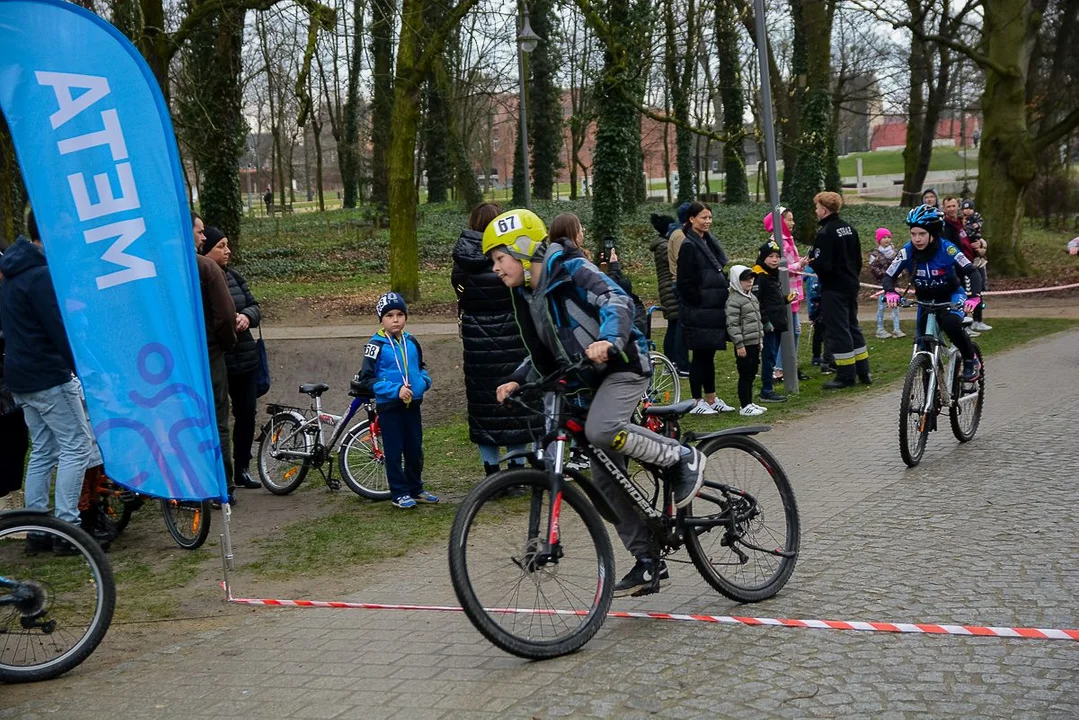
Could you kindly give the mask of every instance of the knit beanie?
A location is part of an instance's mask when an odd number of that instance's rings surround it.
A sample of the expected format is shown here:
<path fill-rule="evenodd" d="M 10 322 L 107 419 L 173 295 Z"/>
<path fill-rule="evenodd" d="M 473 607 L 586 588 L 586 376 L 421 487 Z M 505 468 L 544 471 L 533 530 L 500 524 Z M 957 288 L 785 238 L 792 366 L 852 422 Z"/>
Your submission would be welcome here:
<path fill-rule="evenodd" d="M 975 209 L 974 201 L 970 199 L 966 199 L 961 202 L 960 209 Z"/>
<path fill-rule="evenodd" d="M 677 216 L 679 224 L 684 225 L 689 221 L 689 211 L 691 204 L 687 202 L 680 205 L 677 209 Z"/>
<path fill-rule="evenodd" d="M 765 243 L 760 246 L 758 256 L 756 262 L 757 265 L 764 266 L 764 261 L 769 255 L 773 254 L 782 255 L 781 251 L 778 245 L 772 240 Z"/>
<path fill-rule="evenodd" d="M 881 242 L 884 237 L 891 238 L 892 234 L 889 229 L 882 227 L 876 230 L 876 241 L 879 246 Z"/>
<path fill-rule="evenodd" d="M 401 311 L 407 316 L 408 313 L 406 304 L 403 296 L 396 292 L 389 292 L 382 295 L 378 300 L 375 307 L 378 318 L 381 321 L 386 313 L 391 310 L 396 309 Z"/>
<path fill-rule="evenodd" d="M 205 255 L 209 253 L 220 241 L 226 237 L 224 233 L 218 228 L 211 226 L 205 226 L 204 230 L 205 238 L 199 249 L 200 254 Z"/>

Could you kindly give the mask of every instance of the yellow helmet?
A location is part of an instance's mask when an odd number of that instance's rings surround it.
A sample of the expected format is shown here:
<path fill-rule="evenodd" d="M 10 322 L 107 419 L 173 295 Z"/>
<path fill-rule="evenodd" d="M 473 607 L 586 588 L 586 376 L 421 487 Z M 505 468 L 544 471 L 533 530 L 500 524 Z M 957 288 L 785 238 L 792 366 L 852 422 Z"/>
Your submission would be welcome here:
<path fill-rule="evenodd" d="M 482 250 L 485 255 L 498 248 L 504 248 L 509 255 L 521 261 L 525 269 L 529 271 L 531 261 L 537 248 L 547 238 L 547 230 L 542 220 L 532 211 L 525 209 L 518 209 L 505 212 L 493 219 L 484 231 L 482 243 Z"/>

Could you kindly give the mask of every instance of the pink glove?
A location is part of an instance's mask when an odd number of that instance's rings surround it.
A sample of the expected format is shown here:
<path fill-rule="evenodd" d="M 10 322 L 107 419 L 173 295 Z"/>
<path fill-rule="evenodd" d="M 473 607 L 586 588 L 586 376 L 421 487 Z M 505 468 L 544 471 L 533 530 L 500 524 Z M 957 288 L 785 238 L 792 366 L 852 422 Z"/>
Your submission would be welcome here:
<path fill-rule="evenodd" d="M 965 300 L 963 307 L 965 313 L 970 314 L 974 312 L 974 310 L 978 308 L 981 303 L 980 297 L 974 296 L 976 297 L 971 297 Z"/>
<path fill-rule="evenodd" d="M 894 307 L 898 305 L 901 299 L 899 294 L 894 292 L 887 292 L 885 295 L 886 304 L 890 307 Z"/>

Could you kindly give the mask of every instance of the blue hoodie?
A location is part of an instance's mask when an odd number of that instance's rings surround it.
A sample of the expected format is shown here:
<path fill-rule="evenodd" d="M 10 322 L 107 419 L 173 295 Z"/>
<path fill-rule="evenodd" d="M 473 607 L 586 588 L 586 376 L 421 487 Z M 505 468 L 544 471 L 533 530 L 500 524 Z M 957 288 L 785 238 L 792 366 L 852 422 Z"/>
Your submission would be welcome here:
<path fill-rule="evenodd" d="M 404 405 L 399 396 L 407 376 L 413 395 L 412 403 L 419 404 L 432 383 L 423 360 L 422 349 L 414 336 L 404 330 L 400 341 L 389 338 L 384 330 L 378 330 L 365 347 L 363 364 L 359 376 L 360 382 L 381 408 Z"/>
<path fill-rule="evenodd" d="M 75 372 L 75 364 L 44 253 L 40 248 L 21 236 L 0 258 L 0 273 L 4 274 L 0 286 L 0 327 L 5 335 L 4 382 L 10 392 L 25 394 L 41 391 L 66 383 Z"/>

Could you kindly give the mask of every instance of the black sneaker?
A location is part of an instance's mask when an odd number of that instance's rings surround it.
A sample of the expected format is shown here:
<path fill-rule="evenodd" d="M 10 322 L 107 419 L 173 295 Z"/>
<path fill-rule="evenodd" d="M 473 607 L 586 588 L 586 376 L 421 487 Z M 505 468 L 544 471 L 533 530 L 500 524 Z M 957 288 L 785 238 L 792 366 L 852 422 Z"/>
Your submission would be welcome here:
<path fill-rule="evenodd" d="M 799 369 L 797 375 L 799 381 L 807 381 L 811 379 L 811 376 Z"/>
<path fill-rule="evenodd" d="M 825 363 L 820 366 L 822 375 L 831 375 L 836 373 L 835 369 L 832 365 Z"/>
<path fill-rule="evenodd" d="M 52 551 L 53 543 L 53 536 L 47 533 L 33 532 L 27 532 L 25 542 L 25 552 L 29 555 L 35 555 Z"/>
<path fill-rule="evenodd" d="M 965 382 L 975 382 L 979 377 L 981 369 L 981 364 L 978 358 L 963 361 L 963 367 L 962 380 Z"/>
<path fill-rule="evenodd" d="M 614 597 L 640 596 L 658 593 L 660 589 L 660 575 L 663 569 L 663 563 L 651 557 L 642 557 L 637 559 L 634 566 L 616 585 L 614 589 Z"/>
<path fill-rule="evenodd" d="M 760 399 L 765 402 L 787 402 L 787 396 L 777 393 L 774 391 L 762 391 L 760 394 Z"/>
<path fill-rule="evenodd" d="M 54 537 L 52 544 L 52 553 L 57 556 L 69 556 L 80 555 L 82 552 L 69 542 L 59 537 Z"/>
<path fill-rule="evenodd" d="M 813 357 L 811 361 L 811 365 L 814 366 L 821 366 L 822 364 L 822 358 L 820 357 Z"/>
<path fill-rule="evenodd" d="M 673 484 L 675 507 L 680 509 L 691 503 L 700 490 L 704 480 L 704 470 L 706 463 L 706 458 L 698 449 L 684 446 L 683 450 L 689 452 L 683 452 L 678 468 L 672 468 L 676 473 Z"/>
<path fill-rule="evenodd" d="M 248 470 L 245 469 L 240 472 L 236 478 L 236 487 L 243 489 L 257 489 L 262 488 L 262 484 L 252 478 Z"/>

